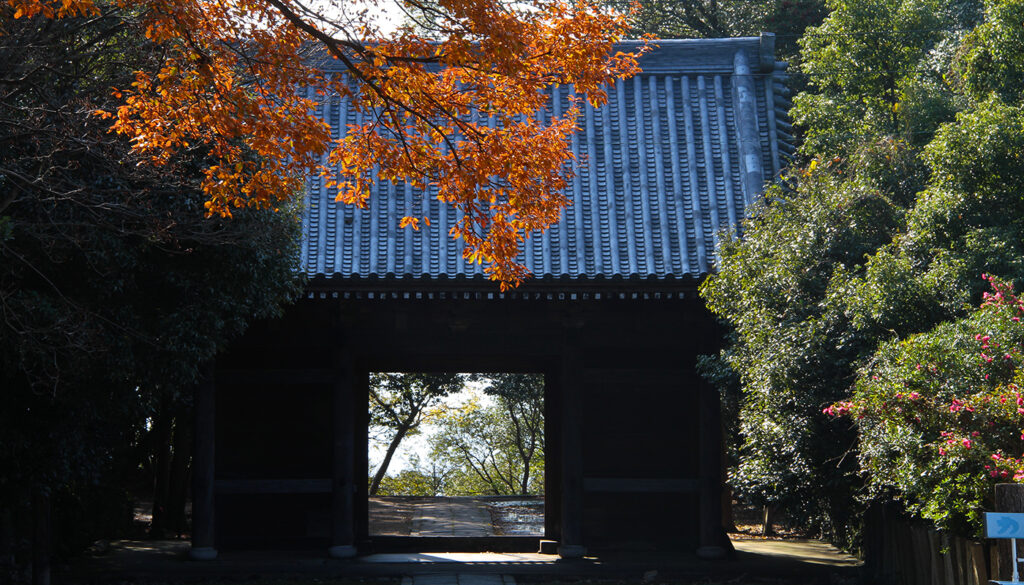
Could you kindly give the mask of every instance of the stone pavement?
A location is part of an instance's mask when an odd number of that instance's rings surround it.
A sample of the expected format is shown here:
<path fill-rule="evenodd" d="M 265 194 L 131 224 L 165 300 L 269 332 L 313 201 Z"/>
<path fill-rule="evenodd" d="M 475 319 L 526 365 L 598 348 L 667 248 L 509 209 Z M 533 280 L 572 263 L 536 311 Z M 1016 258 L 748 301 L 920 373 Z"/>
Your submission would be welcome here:
<path fill-rule="evenodd" d="M 425 502 L 416 506 L 410 536 L 429 537 L 480 537 L 493 536 L 493 528 L 487 503 L 471 498 L 449 497 L 435 501 Z"/>
<path fill-rule="evenodd" d="M 736 558 L 718 561 L 701 560 L 689 552 L 630 552 L 602 553 L 582 559 L 563 560 L 554 555 L 531 553 L 442 553 L 438 552 L 370 554 L 342 560 L 329 558 L 325 551 L 224 551 L 213 561 L 188 561 L 188 543 L 184 541 L 116 541 L 106 554 L 79 560 L 62 571 L 61 582 L 91 584 L 155 581 L 166 583 L 220 579 L 236 579 L 240 576 L 301 576 L 314 578 L 404 576 L 403 585 L 512 585 L 511 576 L 532 581 L 555 581 L 578 582 L 582 579 L 617 579 L 638 583 L 653 574 L 658 582 L 695 583 L 716 582 L 798 584 L 855 583 L 861 566 L 858 560 L 817 541 L 748 541 L 736 541 Z M 484 576 L 488 581 L 469 580 Z M 446 581 L 432 581 L 425 576 Z"/>
<path fill-rule="evenodd" d="M 485 574 L 453 574 L 426 574 L 402 577 L 401 585 L 515 585 L 515 579 L 509 575 Z"/>

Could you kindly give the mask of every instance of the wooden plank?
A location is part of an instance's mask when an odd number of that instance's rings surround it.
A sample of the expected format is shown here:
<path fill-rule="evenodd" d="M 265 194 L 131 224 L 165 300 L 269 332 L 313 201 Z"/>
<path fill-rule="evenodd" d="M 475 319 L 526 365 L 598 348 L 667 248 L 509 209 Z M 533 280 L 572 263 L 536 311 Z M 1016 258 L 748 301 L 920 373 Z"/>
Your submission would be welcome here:
<path fill-rule="evenodd" d="M 969 544 L 972 569 L 972 583 L 975 585 L 986 585 L 989 580 L 987 561 L 986 548 L 984 545 L 978 542 L 972 542 Z"/>
<path fill-rule="evenodd" d="M 330 369 L 320 369 L 305 368 L 301 369 L 240 369 L 218 370 L 216 376 L 217 384 L 297 384 L 301 385 L 310 384 L 329 384 L 334 382 L 337 376 L 336 372 Z"/>
<path fill-rule="evenodd" d="M 332 480 L 328 478 L 322 479 L 255 479 L 219 480 L 215 481 L 215 491 L 219 494 L 316 494 L 332 492 Z"/>
<path fill-rule="evenodd" d="M 941 585 L 945 584 L 943 555 L 941 553 L 941 541 L 939 533 L 933 530 L 928 530 L 927 534 L 928 538 L 931 561 L 930 566 L 931 582 L 935 585 Z"/>
<path fill-rule="evenodd" d="M 641 493 L 695 493 L 699 491 L 699 479 L 631 478 L 614 478 L 588 477 L 583 480 L 584 490 L 590 492 Z"/>
<path fill-rule="evenodd" d="M 922 526 L 910 525 L 909 529 L 912 540 L 912 555 L 908 562 L 908 567 L 904 574 L 912 574 L 915 582 L 924 585 L 932 584 L 936 576 L 933 564 L 933 560 L 936 553 L 936 548 L 932 538 L 936 533 Z"/>
<path fill-rule="evenodd" d="M 944 582 L 948 585 L 957 585 L 955 578 L 955 573 L 953 565 L 955 557 L 955 550 L 950 537 L 947 533 L 941 533 L 941 550 L 946 552 L 942 556 L 943 564 Z"/>

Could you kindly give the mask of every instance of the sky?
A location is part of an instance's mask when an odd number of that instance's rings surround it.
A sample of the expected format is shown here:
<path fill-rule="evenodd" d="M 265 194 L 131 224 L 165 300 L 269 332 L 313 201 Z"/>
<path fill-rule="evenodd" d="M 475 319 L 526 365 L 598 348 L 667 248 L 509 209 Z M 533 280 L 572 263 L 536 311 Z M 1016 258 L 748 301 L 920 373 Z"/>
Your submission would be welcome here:
<path fill-rule="evenodd" d="M 398 3 L 393 0 L 381 0 L 375 4 L 370 12 L 374 17 L 374 23 L 380 28 L 381 32 L 386 34 L 393 32 L 404 21 L 404 15 Z"/>

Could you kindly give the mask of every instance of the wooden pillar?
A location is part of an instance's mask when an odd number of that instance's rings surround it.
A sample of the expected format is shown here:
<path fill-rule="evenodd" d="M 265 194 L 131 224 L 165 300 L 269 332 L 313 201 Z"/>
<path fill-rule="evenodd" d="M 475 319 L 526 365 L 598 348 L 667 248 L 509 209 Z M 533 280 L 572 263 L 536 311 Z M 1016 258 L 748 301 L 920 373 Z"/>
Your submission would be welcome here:
<path fill-rule="evenodd" d="M 564 342 L 560 380 L 560 387 L 562 394 L 560 419 L 562 447 L 561 460 L 561 519 L 562 523 L 558 553 L 562 558 L 581 558 L 587 553 L 583 543 L 583 447 L 582 443 L 583 417 L 582 375 L 583 371 L 580 355 L 581 338 L 577 330 L 571 330 L 567 334 Z"/>
<path fill-rule="evenodd" d="M 356 556 L 354 516 L 354 501 L 356 486 L 354 476 L 354 427 L 352 358 L 343 348 L 337 348 L 335 362 L 336 379 L 333 390 L 333 402 L 332 433 L 333 437 L 332 464 L 332 539 L 328 554 L 334 558 L 348 558 Z"/>
<path fill-rule="evenodd" d="M 996 512 L 1024 513 L 1024 484 L 1008 483 L 995 485 L 995 500 L 994 504 Z M 1010 543 L 1009 539 L 997 539 L 998 557 L 996 572 L 992 579 L 1009 579 L 1012 574 L 1012 559 Z M 1018 550 L 1018 556 L 1024 556 L 1024 551 Z"/>
<path fill-rule="evenodd" d="M 721 520 L 721 431 L 719 399 L 715 389 L 701 380 L 698 384 L 699 402 L 699 431 L 700 435 L 699 450 L 699 545 L 696 552 L 698 557 L 706 559 L 719 559 L 725 557 L 726 551 L 722 544 L 724 536 Z"/>
<path fill-rule="evenodd" d="M 217 558 L 217 551 L 214 545 L 215 445 L 215 394 L 214 371 L 212 364 L 208 364 L 202 367 L 200 379 L 195 388 L 194 403 L 195 429 L 193 451 L 193 471 L 192 541 L 189 557 L 194 560 L 211 560 Z"/>

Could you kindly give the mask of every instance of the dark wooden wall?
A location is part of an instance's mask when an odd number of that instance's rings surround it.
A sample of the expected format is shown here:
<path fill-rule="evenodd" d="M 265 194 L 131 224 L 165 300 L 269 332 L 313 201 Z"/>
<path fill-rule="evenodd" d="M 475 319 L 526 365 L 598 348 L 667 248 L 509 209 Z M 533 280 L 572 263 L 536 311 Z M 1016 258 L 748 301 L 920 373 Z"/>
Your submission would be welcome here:
<path fill-rule="evenodd" d="M 409 299 L 379 294 L 359 299 L 318 298 L 301 301 L 282 318 L 259 324 L 216 360 L 215 536 L 218 547 L 326 546 L 331 536 L 332 397 L 340 355 L 351 370 L 349 423 L 356 439 L 354 518 L 357 543 L 366 541 L 366 375 L 372 371 L 516 371 L 545 373 L 547 402 L 546 537 L 560 540 L 564 518 L 578 523 L 583 545 L 593 548 L 650 547 L 692 548 L 698 545 L 700 423 L 695 356 L 717 350 L 719 333 L 699 298 L 582 300 L 441 298 Z M 568 500 L 571 510 L 563 510 L 563 490 L 579 490 Z M 564 428 L 577 440 L 565 442 Z M 582 481 L 565 482 L 565 472 Z M 562 446 L 577 454 L 565 458 Z"/>

